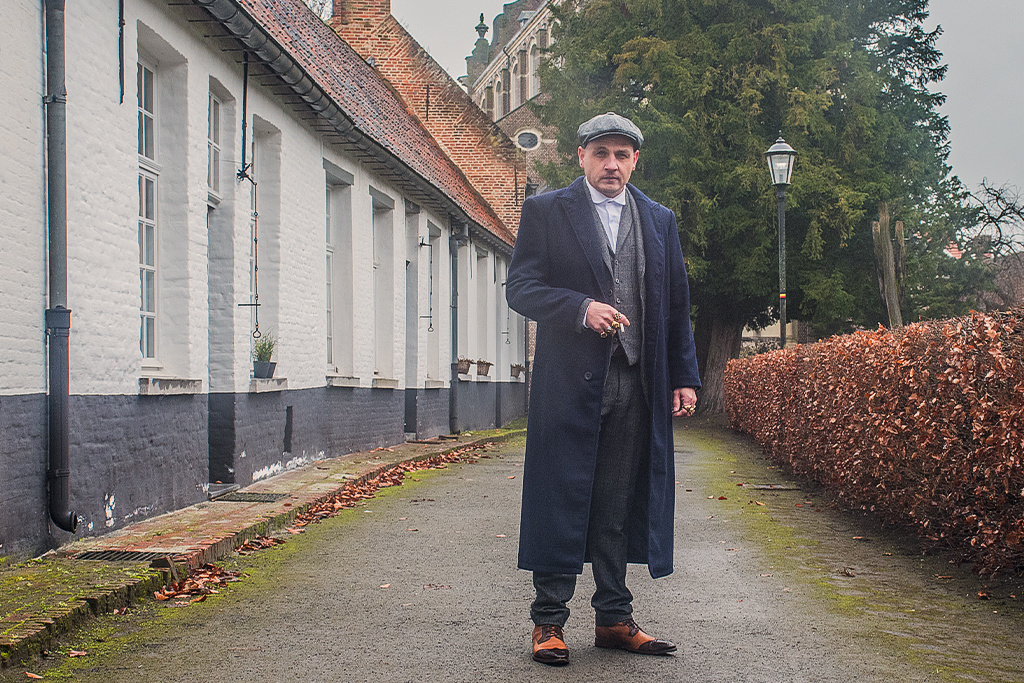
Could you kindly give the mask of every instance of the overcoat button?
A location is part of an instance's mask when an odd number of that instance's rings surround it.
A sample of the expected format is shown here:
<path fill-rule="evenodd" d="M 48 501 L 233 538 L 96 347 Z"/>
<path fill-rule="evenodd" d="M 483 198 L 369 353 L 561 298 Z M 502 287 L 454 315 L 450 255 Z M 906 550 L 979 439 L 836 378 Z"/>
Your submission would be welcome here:
<path fill-rule="evenodd" d="M 593 377 L 592 373 L 588 371 L 589 372 L 585 372 L 584 376 L 585 380 L 591 380 Z"/>

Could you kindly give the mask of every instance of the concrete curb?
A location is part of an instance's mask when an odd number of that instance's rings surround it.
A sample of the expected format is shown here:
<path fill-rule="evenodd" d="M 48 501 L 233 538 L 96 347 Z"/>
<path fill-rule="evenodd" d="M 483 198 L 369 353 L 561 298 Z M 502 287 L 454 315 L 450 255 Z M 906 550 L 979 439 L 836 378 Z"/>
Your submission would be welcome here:
<path fill-rule="evenodd" d="M 142 562 L 126 565 L 138 568 L 140 576 L 120 581 L 98 583 L 84 586 L 82 595 L 62 605 L 46 609 L 42 616 L 18 612 L 0 617 L 0 667 L 7 668 L 35 657 L 53 645 L 57 638 L 70 632 L 90 618 L 112 612 L 144 598 L 152 597 L 154 591 L 167 584 L 173 576 L 184 577 L 197 568 L 224 558 L 246 541 L 289 526 L 300 513 L 325 500 L 352 484 L 361 484 L 379 478 L 382 473 L 399 466 L 449 454 L 457 450 L 478 447 L 488 443 L 499 443 L 525 434 L 526 429 L 515 429 L 452 444 L 431 452 L 380 463 L 356 477 L 302 504 L 266 516 L 261 520 L 231 531 L 214 535 L 183 552 L 168 555 L 148 563 Z M 75 553 L 63 548 L 40 557 L 36 562 L 57 561 L 74 561 Z M 122 529 L 122 539 L 131 538 L 129 526 L 127 535 Z M 100 562 L 95 567 L 108 566 L 108 562 Z"/>

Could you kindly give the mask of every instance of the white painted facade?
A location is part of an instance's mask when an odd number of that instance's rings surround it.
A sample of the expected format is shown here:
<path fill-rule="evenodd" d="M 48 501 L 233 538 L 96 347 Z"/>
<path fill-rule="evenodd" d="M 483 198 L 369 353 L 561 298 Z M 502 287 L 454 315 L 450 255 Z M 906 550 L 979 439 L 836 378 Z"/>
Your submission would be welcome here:
<path fill-rule="evenodd" d="M 67 3 L 68 306 L 72 309 L 70 393 L 82 395 L 128 395 L 160 391 L 149 379 L 191 380 L 173 385 L 175 392 L 247 392 L 259 386 L 251 380 L 252 309 L 238 305 L 251 303 L 251 183 L 236 178 L 242 155 L 242 71 L 238 54 L 203 36 L 207 24 L 183 22 L 181 11 L 158 2 L 125 2 L 123 104 L 119 100 L 117 3 Z M 448 386 L 451 357 L 449 219 L 408 203 L 399 189 L 328 143 L 276 95 L 252 79 L 248 90 L 247 160 L 254 160 L 257 181 L 259 329 L 278 338 L 276 378 L 292 390 L 330 385 L 395 388 Z M 0 290 L 5 322 L 0 328 L 0 394 L 42 393 L 46 390 L 44 310 L 46 306 L 45 160 L 41 2 L 12 0 L 0 31 L 6 114 L 0 120 L 0 220 L 6 239 L 0 254 Z M 524 362 L 522 319 L 505 308 L 503 286 L 507 262 L 478 243 L 460 247 L 460 315 L 466 316 L 459 353 L 495 362 L 492 379 L 508 379 L 510 362 Z M 153 158 L 139 154 L 138 64 L 153 72 Z M 153 264 L 140 252 L 139 175 L 155 182 Z M 145 358 L 140 306 L 146 267 L 155 270 L 153 353 Z M 210 95 L 219 102 L 219 191 L 213 193 L 208 183 Z M 328 194 L 334 267 L 327 277 Z M 332 330 L 328 331 L 328 279 L 331 283 Z M 406 283 L 407 267 L 414 275 L 415 288 Z"/>

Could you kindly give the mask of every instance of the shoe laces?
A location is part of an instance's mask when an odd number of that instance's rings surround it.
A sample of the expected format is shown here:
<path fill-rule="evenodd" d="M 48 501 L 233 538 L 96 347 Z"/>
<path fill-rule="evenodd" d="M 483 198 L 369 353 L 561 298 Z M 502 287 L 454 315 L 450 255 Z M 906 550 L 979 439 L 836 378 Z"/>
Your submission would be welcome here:
<path fill-rule="evenodd" d="M 551 638 L 556 636 L 559 640 L 563 640 L 562 629 L 560 626 L 552 624 L 540 624 L 541 634 L 538 642 L 541 643 L 545 642 Z"/>

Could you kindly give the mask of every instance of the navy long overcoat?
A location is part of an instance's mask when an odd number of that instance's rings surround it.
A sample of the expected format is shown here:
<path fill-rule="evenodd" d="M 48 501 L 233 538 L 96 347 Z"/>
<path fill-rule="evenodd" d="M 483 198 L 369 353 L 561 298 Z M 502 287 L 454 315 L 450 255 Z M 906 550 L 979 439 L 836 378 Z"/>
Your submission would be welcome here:
<path fill-rule="evenodd" d="M 553 573 L 581 573 L 584 564 L 589 510 L 596 460 L 603 386 L 610 359 L 610 339 L 579 327 L 581 306 L 586 298 L 609 303 L 612 299 L 612 276 L 605 263 L 589 194 L 582 176 L 566 188 L 532 197 L 524 202 L 519 230 L 506 285 L 506 296 L 510 307 L 538 323 L 531 389 L 518 565 L 523 569 Z M 643 370 L 650 399 L 650 468 L 646 483 L 648 505 L 638 504 L 629 523 L 629 563 L 645 563 L 654 578 L 673 572 L 674 459 L 670 394 L 674 388 L 700 386 L 689 314 L 689 289 L 674 213 L 627 184 L 638 208 L 645 254 L 645 312 L 643 324 Z"/>

